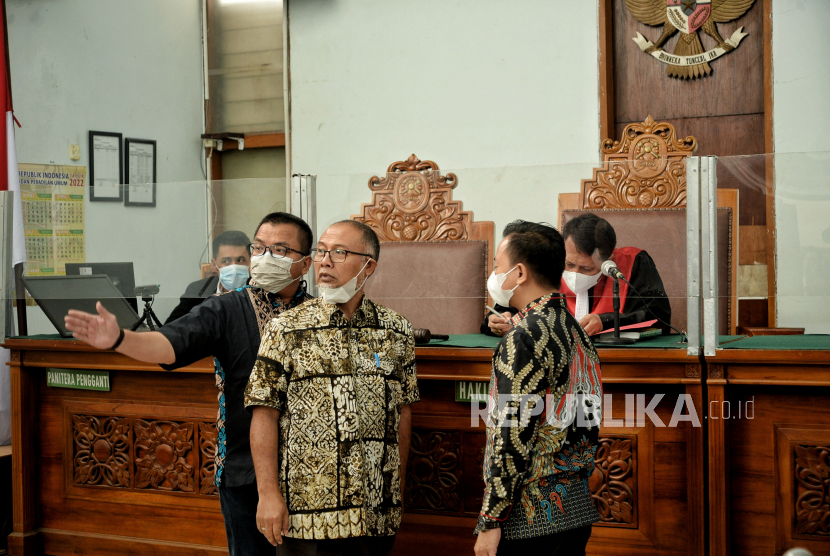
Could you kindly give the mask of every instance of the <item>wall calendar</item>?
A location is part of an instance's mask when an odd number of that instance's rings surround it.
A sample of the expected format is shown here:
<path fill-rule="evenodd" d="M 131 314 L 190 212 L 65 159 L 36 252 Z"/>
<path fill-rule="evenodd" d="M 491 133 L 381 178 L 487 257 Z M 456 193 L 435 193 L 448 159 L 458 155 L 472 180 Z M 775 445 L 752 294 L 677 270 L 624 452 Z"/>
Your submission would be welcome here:
<path fill-rule="evenodd" d="M 26 246 L 26 274 L 30 276 L 64 275 L 66 263 L 85 262 L 85 247 L 84 198 L 86 179 L 86 167 L 42 164 L 18 164 Z"/>

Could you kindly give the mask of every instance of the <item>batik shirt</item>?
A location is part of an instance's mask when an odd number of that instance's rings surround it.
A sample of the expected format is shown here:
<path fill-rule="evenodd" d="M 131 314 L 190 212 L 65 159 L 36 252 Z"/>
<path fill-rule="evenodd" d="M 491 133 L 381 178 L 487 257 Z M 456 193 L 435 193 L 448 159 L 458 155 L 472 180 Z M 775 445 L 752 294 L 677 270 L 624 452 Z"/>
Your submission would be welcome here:
<path fill-rule="evenodd" d="M 400 465 L 398 431 L 401 407 L 419 400 L 415 366 L 414 339 L 411 324 L 396 312 L 364 299 L 349 321 L 336 306 L 317 298 L 303 305 L 302 310 L 287 311 L 267 328 L 246 390 L 245 407 L 266 406 L 279 410 L 279 485 L 288 507 L 290 528 L 286 536 L 307 539 L 328 539 L 361 536 L 388 536 L 398 532 L 401 516 Z"/>
<path fill-rule="evenodd" d="M 514 317 L 514 325 L 500 343 L 494 355 L 490 387 L 491 402 L 484 465 L 485 490 L 478 531 L 497 522 L 502 530 L 502 537 L 508 539 L 532 538 L 566 531 L 598 522 L 600 518 L 592 502 L 588 481 L 594 467 L 601 413 L 602 391 L 599 359 L 586 333 L 566 308 L 564 298 L 557 293 L 535 300 Z M 543 408 L 534 407 L 535 402 L 544 404 Z"/>

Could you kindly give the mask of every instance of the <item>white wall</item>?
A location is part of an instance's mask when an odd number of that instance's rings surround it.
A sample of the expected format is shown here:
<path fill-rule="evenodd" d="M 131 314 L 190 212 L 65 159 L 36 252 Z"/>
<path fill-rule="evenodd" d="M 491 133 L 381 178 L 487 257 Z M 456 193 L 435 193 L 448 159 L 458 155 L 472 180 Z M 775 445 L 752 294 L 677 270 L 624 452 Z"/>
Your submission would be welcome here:
<path fill-rule="evenodd" d="M 504 225 L 515 218 L 555 222 L 558 192 L 578 192 L 581 178 L 590 177 L 599 146 L 598 95 L 598 31 L 596 2 L 549 1 L 499 2 L 427 0 L 416 4 L 405 0 L 296 0 L 288 3 L 290 48 L 292 172 L 317 174 L 318 233 L 332 222 L 358 212 L 361 204 L 372 199 L 366 182 L 373 173 L 383 175 L 388 165 L 413 153 L 423 160 L 435 160 L 443 171 L 455 171 L 460 181 L 454 195 L 479 220 L 495 220 L 498 237 Z M 544 165 L 587 162 L 555 169 Z"/>
<path fill-rule="evenodd" d="M 144 0 L 137 2 L 102 0 L 57 0 L 51 1 L 7 0 L 10 58 L 15 114 L 24 127 L 16 130 L 19 162 L 88 165 L 88 130 L 120 132 L 124 136 L 157 140 L 157 208 L 126 207 L 112 203 L 91 203 L 86 200 L 86 239 L 87 261 L 134 261 L 137 283 L 162 283 L 162 296 L 155 309 L 163 319 L 189 282 L 199 277 L 198 266 L 206 238 L 205 195 L 203 184 L 169 185 L 203 179 L 200 135 L 203 129 L 203 86 L 200 0 Z M 32 315 L 30 333 L 51 333 L 55 330 L 42 318 Z M 80 144 L 81 160 L 69 160 L 69 144 Z"/>
<path fill-rule="evenodd" d="M 830 1 L 774 0 L 773 5 L 774 132 L 776 191 L 776 254 L 778 325 L 804 327 L 808 333 L 830 333 L 830 320 L 827 316 L 827 309 L 830 305 L 830 185 L 830 151 L 826 139 L 826 129 L 830 119 L 830 105 L 822 92 L 830 90 L 830 67 L 819 45 L 826 44 L 826 31 L 830 26 Z"/>

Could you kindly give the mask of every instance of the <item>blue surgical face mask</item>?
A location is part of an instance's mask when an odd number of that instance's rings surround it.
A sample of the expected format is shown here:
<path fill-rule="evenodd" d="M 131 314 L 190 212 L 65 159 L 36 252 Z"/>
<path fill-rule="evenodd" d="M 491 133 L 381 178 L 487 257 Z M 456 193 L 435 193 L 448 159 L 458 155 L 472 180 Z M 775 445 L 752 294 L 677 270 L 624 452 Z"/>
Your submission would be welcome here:
<path fill-rule="evenodd" d="M 219 269 L 219 278 L 222 285 L 226 290 L 232 291 L 245 285 L 250 275 L 248 266 L 242 265 L 238 265 L 234 264 L 225 266 Z"/>

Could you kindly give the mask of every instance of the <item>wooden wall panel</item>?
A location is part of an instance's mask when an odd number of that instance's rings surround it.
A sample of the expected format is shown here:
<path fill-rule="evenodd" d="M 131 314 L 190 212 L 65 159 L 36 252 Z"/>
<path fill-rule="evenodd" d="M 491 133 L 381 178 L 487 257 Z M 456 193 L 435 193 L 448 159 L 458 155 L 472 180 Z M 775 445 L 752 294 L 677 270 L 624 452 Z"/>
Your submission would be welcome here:
<path fill-rule="evenodd" d="M 785 388 L 780 386 L 730 386 L 728 396 L 733 414 L 729 422 L 729 477 L 731 497 L 731 556 L 754 556 L 758 554 L 780 554 L 791 547 L 800 546 L 807 548 L 817 555 L 830 553 L 830 536 L 825 533 L 801 535 L 795 534 L 797 507 L 796 456 L 792 446 L 781 443 L 792 441 L 794 445 L 815 446 L 827 446 L 830 440 L 830 412 L 823 389 L 796 387 Z M 804 476 L 806 482 L 820 480 L 820 474 L 829 471 L 818 459 L 813 466 L 816 474 Z M 752 419 L 748 419 L 745 412 L 740 419 L 735 414 L 738 406 L 745 407 L 747 402 L 753 402 Z M 828 516 L 819 505 L 816 515 Z M 823 503 L 825 507 L 830 501 L 825 499 Z"/>
<path fill-rule="evenodd" d="M 192 486 L 173 487 L 164 484 L 140 486 L 137 482 L 140 472 L 135 460 L 140 450 L 137 435 L 131 435 L 124 451 L 132 471 L 125 487 L 78 485 L 72 470 L 78 471 L 72 456 L 77 452 L 74 442 L 75 415 L 127 415 L 134 426 L 141 416 L 147 421 L 164 421 L 176 423 L 197 422 L 211 423 L 216 415 L 214 377 L 209 374 L 172 373 L 159 380 L 158 373 L 111 371 L 111 391 L 90 393 L 80 390 L 45 387 L 45 370 L 28 369 L 25 373 L 37 375 L 39 398 L 38 427 L 40 459 L 38 470 L 40 522 L 42 528 L 65 531 L 81 531 L 106 537 L 128 533 L 129 537 L 180 542 L 184 539 L 199 539 L 200 543 L 222 549 L 226 544 L 223 521 L 217 496 L 210 491 L 200 492 L 201 451 L 198 443 L 199 431 L 194 429 L 192 436 L 193 445 L 186 455 L 193 468 L 190 472 Z M 50 542 L 44 537 L 46 544 L 60 549 L 54 553 L 66 553 L 67 547 L 60 542 Z M 89 539 L 69 539 L 85 550 L 91 547 Z M 152 382 L 153 388 L 145 387 Z"/>
<path fill-rule="evenodd" d="M 667 77 L 665 65 L 642 52 L 632 39 L 638 31 L 653 42 L 660 36 L 662 28 L 643 25 L 634 18 L 626 7 L 624 0 L 613 0 L 613 57 L 615 116 L 617 122 L 642 121 L 650 113 L 657 121 L 748 114 L 760 114 L 764 113 L 763 56 L 763 23 L 761 2 L 756 0 L 755 5 L 743 16 L 735 21 L 719 25 L 720 34 L 725 38 L 741 25 L 750 35 L 744 39 L 736 50 L 712 62 L 713 73 L 700 79 L 682 80 Z M 704 33 L 698 32 L 705 50 L 715 47 L 714 40 Z M 672 53 L 680 33 L 676 33 L 663 48 Z M 711 137 L 697 136 L 702 148 Z"/>

